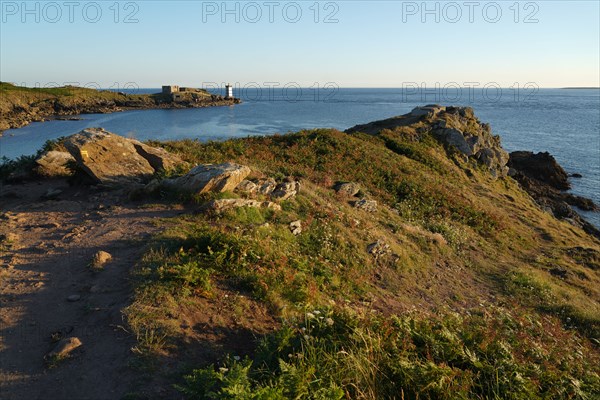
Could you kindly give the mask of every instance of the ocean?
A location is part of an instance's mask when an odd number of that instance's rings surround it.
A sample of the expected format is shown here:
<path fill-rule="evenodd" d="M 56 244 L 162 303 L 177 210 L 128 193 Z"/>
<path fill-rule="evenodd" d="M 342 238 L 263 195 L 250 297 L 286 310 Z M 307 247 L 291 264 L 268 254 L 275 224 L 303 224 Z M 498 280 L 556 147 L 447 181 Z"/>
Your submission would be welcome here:
<path fill-rule="evenodd" d="M 569 173 L 580 173 L 582 178 L 572 180 L 572 193 L 591 198 L 600 205 L 600 89 L 507 89 L 491 88 L 423 90 L 416 88 L 399 89 L 303 88 L 234 88 L 234 94 L 244 102 L 236 106 L 193 109 L 128 111 L 119 113 L 82 115 L 80 121 L 53 121 L 34 123 L 22 128 L 5 131 L 4 136 L 0 138 L 0 157 L 14 158 L 35 153 L 48 140 L 75 133 L 87 127 L 101 127 L 118 134 L 143 140 L 151 139 L 162 140 L 193 138 L 203 141 L 291 132 L 314 128 L 334 128 L 343 130 L 356 125 L 407 113 L 415 106 L 436 103 L 446 105 L 471 106 L 481 121 L 490 123 L 494 133 L 501 136 L 503 147 L 507 150 L 549 151 Z M 600 213 L 581 212 L 589 221 L 600 228 Z M 156 93 L 160 89 L 138 89 L 137 93 Z"/>

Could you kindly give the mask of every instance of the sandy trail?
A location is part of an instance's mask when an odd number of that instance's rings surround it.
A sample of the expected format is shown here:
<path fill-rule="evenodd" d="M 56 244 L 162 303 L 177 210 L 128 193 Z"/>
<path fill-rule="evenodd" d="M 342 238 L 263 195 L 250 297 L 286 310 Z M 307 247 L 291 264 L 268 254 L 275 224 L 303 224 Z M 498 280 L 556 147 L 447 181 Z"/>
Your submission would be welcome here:
<path fill-rule="evenodd" d="M 156 218 L 174 216 L 182 211 L 164 206 L 143 207 L 119 201 L 124 197 L 114 192 L 93 192 L 88 189 L 70 187 L 61 181 L 5 186 L 0 191 L 0 232 L 12 241 L 0 248 L 0 399 L 69 399 L 118 399 L 130 391 L 138 381 L 137 373 L 130 363 L 135 340 L 126 330 L 121 311 L 130 301 L 131 294 L 130 269 L 141 256 L 146 240 L 159 229 L 152 221 Z M 50 369 L 43 357 L 54 348 L 56 338 L 77 336 L 84 344 L 69 357 Z M 87 265 L 98 250 L 110 252 L 114 259 L 100 272 L 92 272 Z M 41 199 L 49 188 L 59 188 L 64 191 L 54 200 Z M 80 295 L 79 301 L 67 301 L 70 295 Z"/>

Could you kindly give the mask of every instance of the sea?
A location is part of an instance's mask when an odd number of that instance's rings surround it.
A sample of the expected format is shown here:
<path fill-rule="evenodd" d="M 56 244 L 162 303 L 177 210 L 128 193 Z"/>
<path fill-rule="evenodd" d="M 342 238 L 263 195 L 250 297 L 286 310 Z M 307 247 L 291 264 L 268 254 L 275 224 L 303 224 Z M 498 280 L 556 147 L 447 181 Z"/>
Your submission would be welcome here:
<path fill-rule="evenodd" d="M 25 127 L 6 131 L 0 139 L 0 157 L 14 158 L 35 153 L 47 140 L 69 135 L 88 127 L 102 127 L 111 132 L 141 140 L 167 140 L 192 138 L 204 141 L 283 133 L 315 128 L 333 128 L 344 130 L 352 126 L 407 113 L 417 106 L 431 104 L 471 106 L 481 121 L 490 123 L 493 133 L 501 136 L 502 144 L 507 151 L 524 150 L 551 153 L 568 173 L 580 173 L 583 178 L 571 178 L 572 193 L 590 198 L 600 205 L 600 89 L 541 89 L 534 87 L 509 88 L 485 87 L 424 89 L 416 86 L 401 88 L 338 88 L 333 85 L 300 89 L 296 84 L 283 87 L 234 87 L 234 95 L 242 99 L 242 103 L 234 106 L 187 109 L 136 110 L 109 114 L 95 114 L 81 115 L 79 121 L 63 121 L 57 120 L 33 123 Z M 582 216 L 600 228 L 600 213 L 581 212 Z M 122 90 L 131 93 L 158 93 L 160 88 Z"/>

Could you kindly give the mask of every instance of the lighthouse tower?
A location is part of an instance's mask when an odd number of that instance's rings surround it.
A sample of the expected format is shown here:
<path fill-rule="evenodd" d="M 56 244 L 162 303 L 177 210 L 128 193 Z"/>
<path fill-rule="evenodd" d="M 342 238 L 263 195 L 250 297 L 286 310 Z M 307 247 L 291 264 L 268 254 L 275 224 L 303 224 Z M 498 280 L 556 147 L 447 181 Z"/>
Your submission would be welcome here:
<path fill-rule="evenodd" d="M 233 86 L 229 84 L 227 84 L 225 88 L 226 88 L 226 96 L 224 96 L 228 99 L 232 99 L 233 97 Z"/>

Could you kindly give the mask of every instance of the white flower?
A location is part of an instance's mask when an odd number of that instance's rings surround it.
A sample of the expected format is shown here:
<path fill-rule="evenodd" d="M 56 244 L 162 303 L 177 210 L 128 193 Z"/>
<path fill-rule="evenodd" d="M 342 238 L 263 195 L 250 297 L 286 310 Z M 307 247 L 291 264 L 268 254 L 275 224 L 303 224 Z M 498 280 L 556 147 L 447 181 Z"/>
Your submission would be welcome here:
<path fill-rule="evenodd" d="M 316 317 L 315 316 L 313 313 L 308 312 L 306 315 L 306 316 L 308 319 L 312 319 Z"/>
<path fill-rule="evenodd" d="M 332 318 L 328 318 L 324 321 L 328 324 L 326 325 L 332 326 L 334 324 L 334 320 Z"/>
<path fill-rule="evenodd" d="M 321 313 L 319 310 L 315 310 L 314 309 L 313 314 L 318 315 Z"/>
<path fill-rule="evenodd" d="M 235 356 L 232 358 L 236 361 L 238 361 L 242 358 L 239 356 Z"/>

